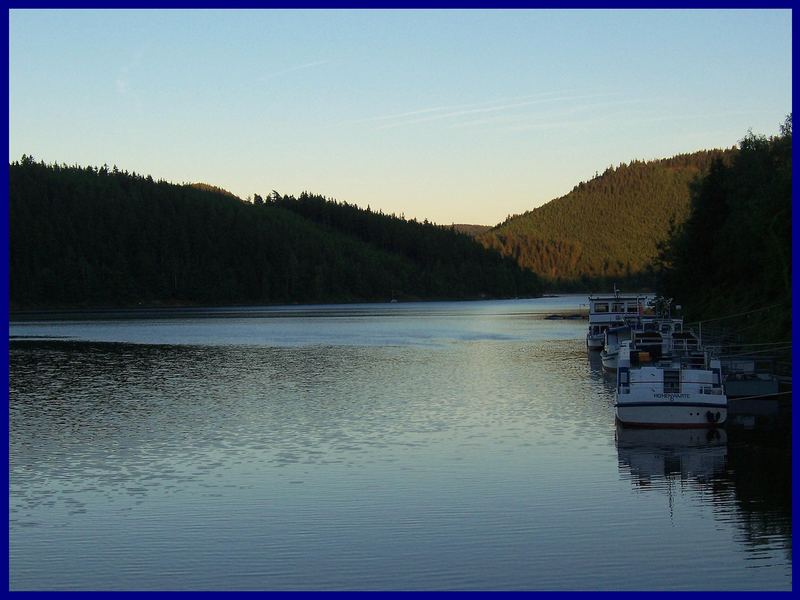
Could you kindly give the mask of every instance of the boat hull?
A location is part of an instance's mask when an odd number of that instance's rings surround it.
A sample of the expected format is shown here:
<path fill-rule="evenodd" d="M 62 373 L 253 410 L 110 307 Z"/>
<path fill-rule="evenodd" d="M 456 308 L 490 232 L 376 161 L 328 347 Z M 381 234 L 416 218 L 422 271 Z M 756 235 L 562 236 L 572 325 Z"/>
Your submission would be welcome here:
<path fill-rule="evenodd" d="M 608 371 L 616 371 L 618 366 L 618 361 L 619 353 L 617 352 L 610 353 L 605 350 L 603 350 L 601 354 L 601 359 L 603 368 Z"/>
<path fill-rule="evenodd" d="M 616 420 L 626 426 L 668 428 L 674 427 L 689 428 L 714 427 L 724 424 L 727 418 L 727 402 L 721 403 L 699 401 L 671 402 L 616 402 L 615 407 Z"/>
<path fill-rule="evenodd" d="M 589 350 L 600 351 L 604 348 L 604 338 L 603 334 L 596 335 L 588 334 L 586 340 L 587 347 Z"/>

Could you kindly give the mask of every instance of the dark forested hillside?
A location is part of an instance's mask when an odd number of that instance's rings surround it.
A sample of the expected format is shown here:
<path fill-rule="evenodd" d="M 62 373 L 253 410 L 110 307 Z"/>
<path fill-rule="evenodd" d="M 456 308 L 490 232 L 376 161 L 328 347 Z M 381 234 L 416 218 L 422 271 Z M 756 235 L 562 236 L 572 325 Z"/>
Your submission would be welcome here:
<path fill-rule="evenodd" d="M 425 221 L 421 222 L 361 209 L 355 206 L 304 193 L 298 198 L 274 194 L 267 199 L 267 205 L 277 207 L 296 214 L 328 230 L 344 234 L 390 254 L 400 256 L 419 269 L 420 283 L 429 295 L 447 297 L 454 288 L 460 297 L 467 290 L 480 290 L 488 284 L 492 289 L 501 289 L 528 295 L 539 292 L 541 288 L 537 276 L 530 272 L 522 272 L 512 259 L 502 257 L 495 251 L 485 249 L 471 237 L 457 231 L 453 227 L 441 226 Z"/>
<path fill-rule="evenodd" d="M 489 230 L 493 227 L 486 225 L 462 224 L 453 224 L 452 226 L 455 230 L 468 235 L 472 236 L 476 236 Z"/>
<path fill-rule="evenodd" d="M 758 312 L 735 320 L 739 330 L 747 329 L 745 339 L 761 341 L 787 341 L 791 339 L 792 124 L 789 115 L 778 136 L 769 138 L 749 134 L 741 141 L 739 151 L 730 162 L 714 161 L 708 175 L 692 187 L 690 215 L 662 246 L 659 256 L 659 291 L 684 304 L 689 319 L 710 319 L 754 311 Z"/>
<path fill-rule="evenodd" d="M 703 151 L 650 162 L 636 161 L 607 169 L 604 173 L 587 182 L 581 182 L 568 194 L 531 211 L 511 218 L 477 237 L 483 244 L 517 260 L 518 264 L 548 278 L 556 288 L 574 287 L 576 282 L 614 278 L 618 281 L 642 279 L 657 252 L 658 244 L 668 237 L 671 222 L 680 223 L 686 218 L 689 208 L 689 183 L 705 172 L 716 158 L 729 160 L 736 150 Z"/>
<path fill-rule="evenodd" d="M 445 228 L 411 222 L 329 202 L 320 197 L 260 199 L 253 204 L 208 185 L 177 185 L 109 168 L 87 168 L 47 165 L 26 157 L 9 165 L 10 301 L 12 309 L 74 305 L 80 306 L 162 304 L 302 302 L 435 298 L 502 297 L 539 294 L 541 287 L 537 277 L 464 236 Z M 314 213 L 346 216 L 352 223 L 315 217 Z"/>

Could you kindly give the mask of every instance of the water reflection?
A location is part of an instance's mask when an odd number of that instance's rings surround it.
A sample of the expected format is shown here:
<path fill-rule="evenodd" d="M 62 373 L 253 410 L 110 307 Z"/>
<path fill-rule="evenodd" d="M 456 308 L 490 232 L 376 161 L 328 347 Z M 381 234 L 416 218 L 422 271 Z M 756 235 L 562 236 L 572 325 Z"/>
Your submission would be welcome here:
<path fill-rule="evenodd" d="M 10 349 L 10 400 L 12 523 L 32 522 L 39 508 L 63 501 L 85 503 L 87 492 L 111 500 L 172 492 L 194 485 L 210 488 L 253 488 L 256 473 L 289 474 L 308 466 L 338 465 L 361 469 L 406 459 L 433 446 L 442 448 L 432 460 L 459 459 L 489 439 L 505 454 L 513 455 L 515 447 L 535 448 L 587 437 L 598 439 L 611 413 L 609 398 L 598 404 L 595 390 L 582 379 L 579 347 L 573 342 L 555 340 L 544 344 L 513 345 L 475 342 L 445 350 L 402 347 L 325 347 L 169 346 L 68 342 L 15 342 Z M 565 392 L 574 399 L 565 404 Z"/>
<path fill-rule="evenodd" d="M 585 348 L 583 352 L 587 357 L 589 377 L 604 389 L 606 395 L 613 397 L 616 390 L 616 381 L 615 374 L 603 369 L 600 353 L 595 351 L 586 351 Z"/>
<path fill-rule="evenodd" d="M 791 486 L 791 447 L 789 438 L 770 432 L 753 433 L 739 429 L 658 429 L 625 427 L 617 422 L 615 438 L 620 476 L 630 481 L 634 489 L 657 491 L 667 495 L 670 516 L 673 509 L 676 494 L 687 495 L 711 507 L 715 518 L 721 522 L 735 524 L 740 542 L 753 550 L 750 561 L 763 560 L 772 551 L 784 551 L 787 561 L 791 561 L 792 545 Z"/>
<path fill-rule="evenodd" d="M 584 323 L 579 320 L 546 320 L 548 314 L 574 311 L 581 296 L 566 296 L 557 298 L 497 301 L 256 307 L 178 309 L 144 309 L 129 311 L 59 312 L 16 314 L 8 327 L 11 340 L 29 340 L 58 339 L 91 342 L 146 344 L 285 346 L 367 346 L 404 345 L 441 347 L 452 342 L 492 340 L 515 341 L 537 339 L 571 339 Z"/>
<path fill-rule="evenodd" d="M 715 501 L 715 513 L 718 518 L 727 522 L 735 520 L 740 532 L 737 540 L 754 551 L 751 557 L 764 557 L 773 548 L 780 548 L 790 562 L 792 554 L 792 498 L 791 433 L 780 427 L 775 430 L 746 431 L 736 428 L 729 428 L 727 468 L 724 476 L 713 480 L 712 491 Z M 736 518 L 732 519 L 729 506 L 735 506 Z"/>
<path fill-rule="evenodd" d="M 114 322 L 103 326 L 109 336 L 146 340 L 153 331 L 172 344 L 16 341 L 9 346 L 10 579 L 13 589 L 455 589 L 788 588 L 791 574 L 790 467 L 775 460 L 780 452 L 750 439 L 706 440 L 708 448 L 683 442 L 626 439 L 623 431 L 614 447 L 613 380 L 604 376 L 596 353 L 586 358 L 582 322 L 528 318 L 509 305 L 503 314 L 479 317 L 474 306 L 459 316 L 429 314 L 406 329 L 402 319 L 359 317 L 345 327 L 325 318 L 295 319 L 276 343 L 265 320 L 193 323 L 191 336 L 177 321 Z M 687 482 L 674 499 L 679 519 L 666 519 L 661 495 L 650 491 L 669 481 Z M 709 476 L 691 453 L 727 451 L 721 472 L 714 460 Z M 78 339 L 93 338 L 95 327 L 72 324 Z M 660 469 L 640 457 L 646 453 L 662 455 Z M 648 575 L 645 583 L 629 579 L 631 567 Z"/>
<path fill-rule="evenodd" d="M 702 486 L 707 485 L 713 477 L 725 472 L 727 452 L 727 432 L 723 429 L 658 429 L 625 427 L 617 422 L 615 437 L 620 471 L 625 478 L 629 478 L 635 487 L 660 487 L 665 483 L 675 480 L 696 482 Z"/>

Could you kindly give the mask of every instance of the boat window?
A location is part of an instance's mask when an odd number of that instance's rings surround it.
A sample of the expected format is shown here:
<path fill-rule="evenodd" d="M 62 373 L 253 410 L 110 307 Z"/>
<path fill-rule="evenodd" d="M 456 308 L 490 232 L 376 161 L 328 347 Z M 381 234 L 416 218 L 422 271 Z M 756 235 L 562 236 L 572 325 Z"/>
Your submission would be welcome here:
<path fill-rule="evenodd" d="M 626 312 L 629 313 L 637 313 L 638 311 L 638 304 L 629 304 L 628 306 L 627 304 Z"/>
<path fill-rule="evenodd" d="M 620 312 L 624 312 L 625 308 L 624 307 L 624 303 L 614 303 L 612 306 L 612 312 L 618 313 Z"/>
<path fill-rule="evenodd" d="M 609 309 L 608 303 L 595 303 L 594 307 L 594 311 L 597 313 L 607 313 Z"/>
<path fill-rule="evenodd" d="M 663 375 L 663 389 L 664 393 L 680 393 L 680 370 L 664 370 Z"/>

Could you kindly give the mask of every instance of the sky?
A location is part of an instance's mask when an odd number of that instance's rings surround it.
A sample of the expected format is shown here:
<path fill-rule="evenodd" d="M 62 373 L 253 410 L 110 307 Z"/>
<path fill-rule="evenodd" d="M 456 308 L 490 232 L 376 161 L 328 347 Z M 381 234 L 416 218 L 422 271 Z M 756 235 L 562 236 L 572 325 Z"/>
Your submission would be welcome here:
<path fill-rule="evenodd" d="M 562 195 L 612 165 L 737 144 L 748 132 L 773 136 L 791 110 L 791 10 L 550 10 L 11 10 L 9 17 L 9 159 L 18 160 L 24 153 L 47 163 L 111 166 L 177 183 L 206 182 L 242 196 L 310 192 L 376 210 L 443 224 L 462 223 L 493 225 Z"/>

